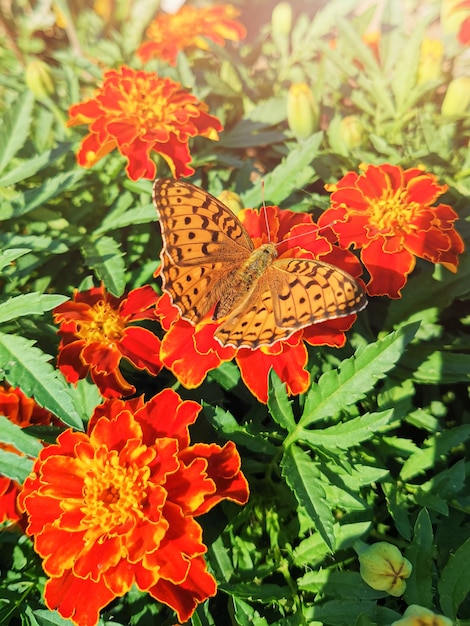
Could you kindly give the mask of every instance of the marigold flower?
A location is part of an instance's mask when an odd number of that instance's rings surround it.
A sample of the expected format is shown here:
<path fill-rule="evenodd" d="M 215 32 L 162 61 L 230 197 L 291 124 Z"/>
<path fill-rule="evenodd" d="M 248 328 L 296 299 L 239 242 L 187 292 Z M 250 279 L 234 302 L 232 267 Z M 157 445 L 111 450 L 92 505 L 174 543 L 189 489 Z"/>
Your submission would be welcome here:
<path fill-rule="evenodd" d="M 13 388 L 6 384 L 0 385 L 0 414 L 6 417 L 13 423 L 23 428 L 35 425 L 49 425 L 53 423 L 60 424 L 59 420 L 53 416 L 50 412 L 38 405 L 32 398 L 28 398 L 19 388 Z M 17 496 L 21 486 L 13 480 L 4 476 L 0 476 L 0 523 L 6 521 L 13 522 L 17 522 L 21 520 L 22 515 L 18 510 L 16 504 Z M 0 448 L 6 451 L 20 453 L 13 446 L 0 443 Z"/>
<path fill-rule="evenodd" d="M 239 15 L 239 11 L 229 4 L 221 4 L 209 6 L 197 7 L 186 5 L 182 7 L 174 14 L 159 13 L 147 29 L 146 34 L 150 41 L 143 43 L 136 53 L 145 62 L 152 58 L 159 58 L 175 66 L 177 57 L 179 51 L 185 51 L 190 48 L 209 49 L 206 38 L 220 46 L 224 46 L 226 40 L 237 42 L 246 36 L 246 28 L 235 18 Z"/>
<path fill-rule="evenodd" d="M 441 9 L 441 25 L 445 33 L 457 33 L 457 40 L 463 45 L 470 45 L 470 0 L 442 0 Z"/>
<path fill-rule="evenodd" d="M 387 591 L 390 595 L 399 596 L 403 594 L 406 588 L 406 584 L 405 580 L 410 576 L 412 569 L 411 563 L 405 558 L 402 555 L 398 548 L 392 544 L 385 542 L 378 542 L 359 551 L 360 571 L 361 576 L 366 583 L 375 590 Z"/>
<path fill-rule="evenodd" d="M 429 610 L 418 605 L 410 605 L 406 610 L 402 619 L 395 621 L 390 626 L 453 626 L 453 621 L 441 615 L 436 614 Z"/>
<path fill-rule="evenodd" d="M 154 306 L 158 296 L 150 286 L 141 287 L 120 298 L 113 297 L 101 286 L 82 292 L 75 291 L 73 299 L 55 308 L 53 312 L 55 322 L 61 325 L 59 331 L 61 338 L 59 347 L 58 366 L 68 381 L 74 383 L 90 374 L 92 379 L 104 397 L 117 397 L 130 395 L 135 392 L 135 387 L 126 381 L 119 370 L 120 359 L 125 357 L 136 369 L 145 370 L 152 375 L 157 375 L 162 367 L 159 356 L 160 341 L 152 332 L 145 328 L 132 325 L 136 321 L 155 319 Z"/>
<path fill-rule="evenodd" d="M 156 165 L 149 155 L 152 151 L 160 154 L 167 163 L 174 177 L 189 176 L 195 172 L 189 165 L 191 157 L 188 145 L 189 138 L 201 135 L 217 141 L 222 125 L 217 118 L 208 114 L 206 105 L 169 78 L 160 78 L 157 74 L 134 70 L 125 66 L 105 73 L 103 83 L 92 98 L 70 107 L 68 126 L 89 124 L 89 133 L 82 142 L 76 159 L 82 167 L 91 167 L 115 148 L 127 159 L 126 172 L 133 181 L 142 178 L 155 179 Z"/>
<path fill-rule="evenodd" d="M 29 516 L 28 534 L 34 537 L 34 547 L 43 560 L 43 569 L 49 578 L 45 587 L 45 604 L 80 626 L 93 626 L 98 622 L 100 610 L 112 600 L 125 594 L 134 585 L 175 610 L 181 622 L 187 622 L 197 605 L 216 593 L 216 580 L 208 573 L 203 555 L 207 550 L 202 540 L 202 529 L 194 518 L 208 511 L 224 498 L 243 505 L 248 499 L 248 484 L 240 469 L 240 458 L 234 444 L 229 441 L 223 448 L 215 444 L 190 443 L 188 427 L 194 422 L 201 407 L 194 401 L 183 401 L 173 390 L 165 389 L 145 404 L 142 397 L 127 401 L 107 400 L 95 409 L 86 434 L 67 429 L 59 436 L 56 443 L 42 450 L 22 490 L 19 503 Z"/>
<path fill-rule="evenodd" d="M 361 250 L 361 260 L 371 275 L 366 291 L 371 295 L 386 295 L 392 298 L 399 298 L 408 276 L 415 266 L 416 256 L 442 265 L 455 272 L 458 265 L 458 255 L 462 253 L 464 245 L 453 224 L 458 217 L 454 210 L 446 204 L 431 205 L 447 190 L 447 185 L 439 185 L 436 176 L 419 168 L 404 169 L 395 165 L 362 165 L 363 173 L 348 172 L 338 183 L 326 185 L 326 189 L 332 192 L 330 208 L 322 214 L 318 224 L 325 226 L 330 225 L 338 238 L 340 245 L 347 248 L 351 245 Z"/>
<path fill-rule="evenodd" d="M 222 347 L 213 336 L 219 322 L 212 320 L 210 314 L 196 326 L 180 318 L 178 309 L 172 305 L 170 298 L 165 293 L 157 303 L 156 312 L 166 333 L 162 340 L 160 355 L 162 362 L 186 388 L 195 388 L 200 385 L 209 371 L 218 367 L 221 363 L 235 359 L 240 369 L 242 378 L 247 386 L 260 402 L 268 402 L 268 374 L 271 367 L 285 383 L 289 394 L 297 395 L 306 391 L 310 383 L 310 376 L 306 369 L 308 356 L 305 342 L 314 345 L 326 345 L 337 347 L 344 345 L 346 338 L 344 333 L 355 323 L 356 315 L 351 315 L 314 324 L 297 332 L 286 341 L 280 341 L 271 346 L 263 346 L 257 349 Z M 266 209 L 271 242 L 283 242 L 278 248 L 279 258 L 292 257 L 316 259 L 330 263 L 345 270 L 354 277 L 358 277 L 363 270 L 354 255 L 333 245 L 320 234 L 310 215 L 296 213 L 269 205 Z M 264 214 L 250 209 L 244 209 L 236 215 L 243 223 L 257 247 L 268 240 Z"/>

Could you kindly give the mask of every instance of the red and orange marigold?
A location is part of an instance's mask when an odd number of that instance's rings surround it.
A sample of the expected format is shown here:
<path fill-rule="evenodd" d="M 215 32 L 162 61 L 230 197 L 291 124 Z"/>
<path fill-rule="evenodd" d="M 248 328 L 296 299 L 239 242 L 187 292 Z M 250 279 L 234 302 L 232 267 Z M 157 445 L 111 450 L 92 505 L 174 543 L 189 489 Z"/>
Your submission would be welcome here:
<path fill-rule="evenodd" d="M 157 303 L 156 312 L 166 333 L 162 340 L 160 355 L 163 363 L 186 388 L 194 388 L 200 385 L 209 371 L 218 367 L 221 363 L 235 359 L 239 367 L 243 380 L 252 393 L 262 402 L 267 402 L 269 372 L 271 367 L 286 384 L 288 393 L 295 395 L 306 392 L 310 383 L 310 376 L 307 367 L 308 354 L 305 344 L 339 347 L 345 344 L 345 333 L 357 319 L 355 314 L 314 324 L 300 330 L 284 341 L 279 341 L 271 346 L 263 346 L 256 349 L 242 348 L 238 349 L 228 346 L 222 347 L 213 336 L 220 322 L 211 320 L 211 312 L 196 326 L 181 318 L 178 309 L 172 304 L 169 296 L 165 293 Z M 341 268 L 354 277 L 360 276 L 362 269 L 359 262 L 352 253 L 333 245 L 318 232 L 318 228 L 309 215 L 282 210 L 275 206 L 267 206 L 265 215 L 252 209 L 244 209 L 237 214 L 257 247 L 269 241 L 273 243 L 279 242 L 278 258 L 293 257 L 321 260 Z M 267 222 L 269 226 L 269 239 L 266 230 Z"/>
<path fill-rule="evenodd" d="M 99 286 L 83 292 L 76 291 L 72 300 L 56 307 L 53 312 L 56 323 L 60 324 L 59 332 L 61 339 L 59 347 L 58 366 L 68 381 L 74 383 L 90 374 L 92 379 L 104 397 L 115 397 L 128 396 L 135 392 L 135 387 L 125 380 L 119 369 L 119 365 L 122 358 L 126 359 L 135 367 L 156 376 L 162 367 L 159 356 L 160 341 L 150 330 L 133 324 L 138 321 L 155 319 L 154 306 L 157 300 L 157 293 L 149 286 L 134 289 L 126 296 L 118 298 L 105 291 L 104 286 Z"/>
<path fill-rule="evenodd" d="M 59 426 L 60 422 L 51 413 L 37 404 L 32 398 L 28 398 L 19 388 L 13 388 L 6 384 L 0 385 L 0 415 L 7 417 L 11 422 L 22 428 L 41 425 L 46 426 L 54 423 Z M 17 510 L 16 501 L 20 486 L 13 480 L 5 476 L 0 476 L 0 522 L 18 522 L 21 518 L 21 513 Z M 13 452 L 20 454 L 13 446 L 0 443 L 0 448 L 9 452 Z"/>
<path fill-rule="evenodd" d="M 188 426 L 194 423 L 201 406 L 192 401 L 184 401 L 172 390 L 166 389 L 146 403 L 141 397 L 130 400 L 108 400 L 96 408 L 86 433 L 67 430 L 59 436 L 56 443 L 42 450 L 23 488 L 19 501 L 29 517 L 28 534 L 34 537 L 34 547 L 43 560 L 43 568 L 49 578 L 45 587 L 45 604 L 80 626 L 93 626 L 98 622 L 100 610 L 115 598 L 124 595 L 133 585 L 175 610 L 180 621 L 185 622 L 191 617 L 197 605 L 216 593 L 216 582 L 207 569 L 203 554 L 208 550 L 202 540 L 202 529 L 194 518 L 207 512 L 224 498 L 243 505 L 248 499 L 248 484 L 240 469 L 240 458 L 232 441 L 221 447 L 215 444 L 190 443 Z"/>
<path fill-rule="evenodd" d="M 329 225 L 336 234 L 341 246 L 347 248 L 351 246 L 361 250 L 361 259 L 370 274 L 367 290 L 369 295 L 385 295 L 391 298 L 399 298 L 408 276 L 414 268 L 417 257 L 441 264 L 455 272 L 458 265 L 458 256 L 464 249 L 463 241 L 453 226 L 458 216 L 448 204 L 434 204 L 447 189 L 447 185 L 439 185 L 436 176 L 418 167 L 404 170 L 399 166 L 389 164 L 361 166 L 363 173 L 348 172 L 338 183 L 326 185 L 326 189 L 332 192 L 330 208 L 322 214 L 319 223 L 325 227 Z"/>
<path fill-rule="evenodd" d="M 82 142 L 76 159 L 82 167 L 90 167 L 116 148 L 127 161 L 126 172 L 133 181 L 142 178 L 154 179 L 156 174 L 156 164 L 150 157 L 151 152 L 156 152 L 166 161 L 174 177 L 189 176 L 195 172 L 190 166 L 191 156 L 188 145 L 189 138 L 199 135 L 217 140 L 222 127 L 220 121 L 207 113 L 207 105 L 183 89 L 180 84 L 168 78 L 161 78 L 156 74 L 132 69 L 124 66 L 117 70 L 110 70 L 105 73 L 103 83 L 91 99 L 70 106 L 68 126 L 88 125 L 89 133 Z"/>
<path fill-rule="evenodd" d="M 148 28 L 146 34 L 150 41 L 143 43 L 137 53 L 144 62 L 152 58 L 159 58 L 175 66 L 177 57 L 179 51 L 197 48 L 205 50 L 209 48 L 207 39 L 223 47 L 226 40 L 238 41 L 246 36 L 246 28 L 235 18 L 239 15 L 239 11 L 229 4 L 216 5 L 197 7 L 185 5 L 175 14 L 160 13 L 152 22 Z"/>

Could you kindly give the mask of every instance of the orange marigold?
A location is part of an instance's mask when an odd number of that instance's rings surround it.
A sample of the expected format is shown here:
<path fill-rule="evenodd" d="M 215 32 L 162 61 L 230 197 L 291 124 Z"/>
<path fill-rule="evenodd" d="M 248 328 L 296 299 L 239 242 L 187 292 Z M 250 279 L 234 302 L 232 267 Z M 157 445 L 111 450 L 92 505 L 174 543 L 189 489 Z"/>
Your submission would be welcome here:
<path fill-rule="evenodd" d="M 223 127 L 217 118 L 206 113 L 209 107 L 169 78 L 161 78 L 156 74 L 132 69 L 124 66 L 119 69 L 107 71 L 102 84 L 91 99 L 70 106 L 68 126 L 88 124 L 89 133 L 82 142 L 76 159 L 82 167 L 90 167 L 116 148 L 127 161 L 126 172 L 133 181 L 142 178 L 154 179 L 157 172 L 155 162 L 149 157 L 152 151 L 160 154 L 167 163 L 174 177 L 189 176 L 195 172 L 189 165 L 191 156 L 188 145 L 189 138 L 201 135 L 216 140 Z"/>
<path fill-rule="evenodd" d="M 419 168 L 404 169 L 394 164 L 362 165 L 363 173 L 348 172 L 338 183 L 326 185 L 326 189 L 332 192 L 330 208 L 322 214 L 319 224 L 325 227 L 331 225 L 331 229 L 335 232 L 342 247 L 347 248 L 351 245 L 361 250 L 361 259 L 370 274 L 370 279 L 367 285 L 367 293 L 374 296 L 385 295 L 391 298 L 399 298 L 408 276 L 415 266 L 416 256 L 442 265 L 455 272 L 458 265 L 458 256 L 464 249 L 463 241 L 453 226 L 458 216 L 448 204 L 433 205 L 447 189 L 447 185 L 439 185 L 436 176 Z"/>
<path fill-rule="evenodd" d="M 55 321 L 60 324 L 59 333 L 61 337 L 59 348 L 58 365 L 60 370 L 69 382 L 75 383 L 89 374 L 104 397 L 115 397 L 128 396 L 135 392 L 135 387 L 126 381 L 119 370 L 120 360 L 124 358 L 137 368 L 148 372 L 152 375 L 157 375 L 162 367 L 159 356 L 160 341 L 150 330 L 132 324 L 137 321 L 155 319 L 154 306 L 158 296 L 151 287 L 147 286 L 133 290 L 125 297 L 117 298 L 100 286 L 83 292 L 76 291 L 72 300 L 56 307 L 53 312 Z"/>
<path fill-rule="evenodd" d="M 239 11 L 229 4 L 202 7 L 197 7 L 185 5 L 175 14 L 160 13 L 153 21 L 148 28 L 146 34 L 150 40 L 141 45 L 137 53 L 144 62 L 156 57 L 175 65 L 177 57 L 179 51 L 191 48 L 197 48 L 205 50 L 209 48 L 206 38 L 223 47 L 226 40 L 238 41 L 246 36 L 246 30 L 243 24 L 234 19 L 239 15 Z"/>
<path fill-rule="evenodd" d="M 19 388 L 12 388 L 7 383 L 0 385 L 0 414 L 6 417 L 13 423 L 23 428 L 35 425 L 42 425 L 46 426 L 52 423 L 59 424 L 61 423 L 48 411 L 37 404 L 32 398 L 28 398 Z M 16 500 L 20 487 L 15 481 L 5 476 L 0 476 L 0 523 L 5 521 L 16 522 L 21 519 L 21 513 L 18 512 L 16 505 Z M 18 452 L 12 445 L 0 444 L 0 448 L 10 452 Z"/>
<path fill-rule="evenodd" d="M 29 516 L 28 534 L 34 537 L 34 548 L 43 560 L 43 568 L 49 578 L 45 587 L 46 605 L 78 626 L 93 626 L 98 622 L 100 610 L 115 598 L 124 595 L 134 585 L 175 610 L 181 622 L 187 622 L 197 605 L 216 593 L 216 582 L 207 569 L 203 554 L 208 550 L 202 540 L 202 529 L 194 518 L 208 511 L 224 498 L 243 505 L 248 499 L 248 484 L 240 469 L 240 457 L 232 441 L 221 447 L 215 444 L 190 443 L 188 427 L 194 422 L 201 407 L 194 401 L 183 401 L 173 390 L 165 389 L 145 404 L 142 397 L 126 401 L 109 399 L 96 408 L 86 433 L 67 430 L 58 436 L 57 443 L 42 449 L 18 501 Z"/>

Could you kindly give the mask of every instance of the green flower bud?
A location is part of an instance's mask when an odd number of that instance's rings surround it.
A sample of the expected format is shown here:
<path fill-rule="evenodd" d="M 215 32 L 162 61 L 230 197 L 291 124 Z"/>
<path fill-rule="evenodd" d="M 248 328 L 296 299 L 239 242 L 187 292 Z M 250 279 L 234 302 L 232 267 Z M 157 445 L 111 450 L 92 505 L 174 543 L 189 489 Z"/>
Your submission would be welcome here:
<path fill-rule="evenodd" d="M 52 95 L 56 91 L 49 66 L 40 59 L 34 59 L 29 62 L 25 70 L 25 80 L 26 84 L 33 93 L 36 98 L 41 99 Z"/>
<path fill-rule="evenodd" d="M 340 123 L 339 130 L 340 138 L 347 149 L 350 150 L 358 147 L 363 144 L 365 137 L 365 128 L 360 118 L 355 115 L 350 115 L 343 118 Z"/>
<path fill-rule="evenodd" d="M 441 615 L 437 615 L 428 609 L 425 608 L 418 605 L 410 605 L 406 610 L 403 616 L 403 618 L 397 621 L 393 622 L 391 626 L 452 626 L 453 624 L 451 620 Z"/>
<path fill-rule="evenodd" d="M 417 83 L 420 84 L 430 80 L 434 80 L 439 79 L 442 75 L 442 64 L 444 49 L 442 41 L 438 39 L 425 38 L 422 42 L 421 46 L 419 62 L 418 68 Z"/>
<path fill-rule="evenodd" d="M 284 1 L 277 4 L 274 8 L 272 12 L 271 25 L 273 34 L 275 34 L 287 37 L 291 31 L 292 23 L 292 11 L 291 4 L 288 2 Z"/>
<path fill-rule="evenodd" d="M 218 199 L 229 208 L 231 209 L 234 214 L 238 214 L 238 212 L 244 208 L 244 206 L 239 195 L 236 193 L 229 190 L 224 190 L 218 195 Z"/>
<path fill-rule="evenodd" d="M 318 107 L 310 87 L 305 83 L 292 83 L 288 91 L 287 98 L 287 119 L 289 127 L 292 132 L 297 139 L 305 139 L 311 135 L 317 128 L 319 119 Z"/>
<path fill-rule="evenodd" d="M 466 76 L 460 76 L 455 78 L 449 83 L 441 108 L 441 112 L 443 116 L 462 115 L 466 113 L 470 104 L 470 77 Z"/>
<path fill-rule="evenodd" d="M 404 593 L 406 586 L 405 580 L 410 576 L 412 569 L 411 563 L 403 556 L 396 546 L 386 542 L 379 542 L 365 548 L 359 552 L 360 572 L 362 578 L 369 586 L 376 590 L 385 591 L 391 595 L 395 596 L 399 596 Z"/>

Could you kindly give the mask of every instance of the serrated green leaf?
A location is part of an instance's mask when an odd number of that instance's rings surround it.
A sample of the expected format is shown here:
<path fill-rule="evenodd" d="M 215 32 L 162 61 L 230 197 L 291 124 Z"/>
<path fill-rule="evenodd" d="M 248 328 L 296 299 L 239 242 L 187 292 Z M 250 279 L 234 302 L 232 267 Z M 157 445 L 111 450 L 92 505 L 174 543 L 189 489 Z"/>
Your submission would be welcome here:
<path fill-rule="evenodd" d="M 84 170 L 72 170 L 74 171 L 64 172 L 46 180 L 42 185 L 33 189 L 29 190 L 18 196 L 12 204 L 4 204 L 0 209 L 0 219 L 5 220 L 24 215 L 41 206 L 65 191 L 73 187 L 85 174 Z"/>
<path fill-rule="evenodd" d="M 348 449 L 370 439 L 379 431 L 390 425 L 394 418 L 394 413 L 393 408 L 382 412 L 366 414 L 339 424 L 323 429 L 308 430 L 299 428 L 295 433 L 297 440 L 302 441 L 315 448 L 320 447 L 333 450 L 342 449 Z"/>
<path fill-rule="evenodd" d="M 0 415 L 0 441 L 4 444 L 11 445 L 24 454 L 35 458 L 39 452 L 43 447 L 37 439 L 25 433 L 23 429 L 9 420 L 7 416 Z"/>
<path fill-rule="evenodd" d="M 125 211 L 124 213 L 118 216 L 113 215 L 104 217 L 100 226 L 92 233 L 96 236 L 101 235 L 112 230 L 116 230 L 139 224 L 143 224 L 152 223 L 157 221 L 157 216 L 155 208 L 152 203 L 137 208 Z"/>
<path fill-rule="evenodd" d="M 325 418 L 335 415 L 344 408 L 349 406 L 363 399 L 368 392 L 394 367 L 418 329 L 418 324 L 411 324 L 363 348 L 358 349 L 354 356 L 342 362 L 338 371 L 330 371 L 323 374 L 317 384 L 313 384 L 307 395 L 304 411 L 298 426 L 305 428 Z"/>
<path fill-rule="evenodd" d="M 268 626 L 269 624 L 265 618 L 260 617 L 259 613 L 245 601 L 238 597 L 232 596 L 233 607 L 236 623 L 240 626 Z"/>
<path fill-rule="evenodd" d="M 470 590 L 470 569 L 468 565 L 470 561 L 470 537 L 452 554 L 443 569 L 437 586 L 440 597 L 440 604 L 444 614 L 454 620 L 456 619 L 458 609 L 460 605 L 465 599 Z"/>
<path fill-rule="evenodd" d="M 0 323 L 12 320 L 22 316 L 37 315 L 42 315 L 43 313 L 52 309 L 66 301 L 69 297 L 53 294 L 41 294 L 36 292 L 21 295 L 13 297 L 6 301 L 0 304 Z"/>
<path fill-rule="evenodd" d="M 3 372 L 3 377 L 13 386 L 19 387 L 26 395 L 34 398 L 37 403 L 52 412 L 66 424 L 75 428 L 84 429 L 81 420 L 73 405 L 65 382 L 61 374 L 48 361 L 52 358 L 34 346 L 34 342 L 21 337 L 0 333 L 0 367 Z"/>
<path fill-rule="evenodd" d="M 73 626 L 73 622 L 69 620 L 63 618 L 55 611 L 50 611 L 42 609 L 36 609 L 33 613 L 38 622 L 39 626 Z"/>
<path fill-rule="evenodd" d="M 310 166 L 311 162 L 317 154 L 323 138 L 323 133 L 319 132 L 314 134 L 301 144 L 290 152 L 287 156 L 280 164 L 264 177 L 264 185 L 266 192 L 266 197 L 275 204 L 279 204 L 284 200 L 293 192 L 311 182 L 314 175 L 313 171 Z M 253 187 L 248 191 L 241 194 L 242 201 L 246 207 L 254 207 L 259 206 L 262 202 L 262 195 L 261 184 Z"/>
<path fill-rule="evenodd" d="M 381 482 L 381 486 L 387 501 L 388 510 L 394 522 L 399 533 L 408 541 L 411 539 L 412 531 L 408 509 L 407 504 L 408 506 L 407 494 L 401 489 L 397 489 L 397 483 L 395 480 L 387 479 Z"/>
<path fill-rule="evenodd" d="M 31 251 L 26 248 L 9 248 L 11 249 L 4 250 L 0 252 L 0 271 L 6 267 L 12 264 L 15 260 Z"/>
<path fill-rule="evenodd" d="M 398 613 L 388 608 L 377 605 L 376 601 L 357 600 L 353 601 L 337 600 L 334 600 L 313 606 L 312 617 L 330 626 L 350 626 L 352 616 L 358 616 L 362 614 L 381 625 L 388 625 L 397 620 L 402 616 Z"/>
<path fill-rule="evenodd" d="M 82 248 L 86 262 L 89 267 L 94 269 L 98 278 L 103 281 L 106 288 L 109 292 L 118 297 L 122 295 L 126 284 L 124 256 L 119 244 L 112 238 L 108 236 L 103 236 L 96 240 L 91 240 L 84 243 Z"/>
<path fill-rule="evenodd" d="M 33 468 L 33 462 L 30 458 L 0 449 L 0 475 L 8 478 L 22 484 Z"/>
<path fill-rule="evenodd" d="M 65 153 L 69 153 L 71 149 L 71 143 L 61 143 L 58 147 L 43 153 L 34 157 L 29 158 L 14 169 L 10 171 L 0 178 L 0 187 L 13 185 L 34 175 L 43 168 L 52 164 Z"/>
<path fill-rule="evenodd" d="M 449 452 L 454 446 L 461 445 L 470 438 L 470 425 L 464 424 L 435 435 L 426 440 L 421 449 L 408 458 L 404 464 L 400 473 L 400 478 L 405 481 L 423 473 L 430 468 L 440 459 L 445 460 Z"/>
<path fill-rule="evenodd" d="M 31 117 L 34 101 L 34 96 L 30 90 L 27 90 L 18 96 L 17 100 L 4 112 L 0 127 L 0 173 L 4 170 L 17 153 L 23 146 L 28 136 L 31 123 Z"/>
<path fill-rule="evenodd" d="M 415 523 L 412 541 L 405 551 L 405 556 L 412 564 L 413 568 L 410 576 L 406 582 L 406 589 L 404 597 L 408 605 L 415 604 L 426 607 L 432 606 L 433 602 L 433 594 L 432 590 L 433 578 L 433 566 L 434 536 L 431 521 L 428 512 L 423 508 L 419 513 Z"/>
<path fill-rule="evenodd" d="M 333 517 L 330 509 L 326 501 L 325 492 L 319 480 L 320 475 L 316 465 L 305 452 L 295 445 L 291 445 L 285 451 L 281 463 L 282 474 L 300 505 L 305 509 L 308 516 L 313 520 L 318 531 L 329 549 L 333 552 L 335 548 L 335 537 L 333 527 Z"/>
<path fill-rule="evenodd" d="M 286 430 L 290 432 L 294 430 L 296 426 L 291 404 L 286 391 L 286 385 L 280 379 L 274 369 L 271 369 L 269 376 L 269 383 L 268 400 L 267 405 L 270 413 L 276 423 Z"/>

